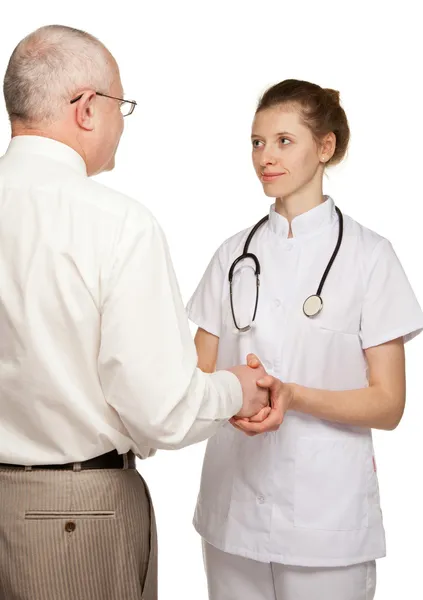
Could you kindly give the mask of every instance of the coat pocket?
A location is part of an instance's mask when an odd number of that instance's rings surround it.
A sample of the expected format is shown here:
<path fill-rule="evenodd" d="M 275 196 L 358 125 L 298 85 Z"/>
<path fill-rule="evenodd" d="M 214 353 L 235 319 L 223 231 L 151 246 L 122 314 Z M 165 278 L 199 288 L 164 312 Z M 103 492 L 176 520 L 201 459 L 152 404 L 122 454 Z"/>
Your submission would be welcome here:
<path fill-rule="evenodd" d="M 362 530 L 368 526 L 368 482 L 366 456 L 368 451 L 366 441 L 359 437 L 333 438 L 311 438 L 303 437 L 298 440 L 295 461 L 294 518 L 295 527 L 317 530 L 340 531 Z"/>

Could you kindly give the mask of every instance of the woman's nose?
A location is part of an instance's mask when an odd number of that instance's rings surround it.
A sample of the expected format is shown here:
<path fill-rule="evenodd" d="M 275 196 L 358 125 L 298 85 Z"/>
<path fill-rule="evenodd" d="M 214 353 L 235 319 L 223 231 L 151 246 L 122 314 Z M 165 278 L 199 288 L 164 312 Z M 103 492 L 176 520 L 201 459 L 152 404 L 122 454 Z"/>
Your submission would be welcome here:
<path fill-rule="evenodd" d="M 276 160 L 275 157 L 270 148 L 264 148 L 261 154 L 260 161 L 260 165 L 264 167 L 265 166 L 275 164 Z"/>

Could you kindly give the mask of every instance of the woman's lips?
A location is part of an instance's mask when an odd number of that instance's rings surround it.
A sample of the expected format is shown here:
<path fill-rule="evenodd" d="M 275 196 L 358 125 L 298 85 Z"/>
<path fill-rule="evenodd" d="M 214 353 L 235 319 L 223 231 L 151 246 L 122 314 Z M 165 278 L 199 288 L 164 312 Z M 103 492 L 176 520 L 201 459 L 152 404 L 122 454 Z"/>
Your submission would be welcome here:
<path fill-rule="evenodd" d="M 284 175 L 284 173 L 273 173 L 267 172 L 261 174 L 261 180 L 264 182 L 269 182 L 274 181 L 280 177 Z"/>

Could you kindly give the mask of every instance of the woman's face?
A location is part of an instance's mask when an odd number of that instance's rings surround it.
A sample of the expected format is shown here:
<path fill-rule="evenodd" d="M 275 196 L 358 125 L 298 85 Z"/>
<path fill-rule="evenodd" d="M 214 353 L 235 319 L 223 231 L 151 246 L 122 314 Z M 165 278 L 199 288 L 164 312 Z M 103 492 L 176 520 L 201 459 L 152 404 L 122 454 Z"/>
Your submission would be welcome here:
<path fill-rule="evenodd" d="M 331 158 L 324 155 L 324 147 L 319 147 L 315 141 L 310 130 L 302 121 L 298 110 L 292 105 L 282 105 L 265 109 L 257 113 L 254 120 L 252 130 L 252 155 L 254 167 L 258 177 L 262 183 L 265 194 L 270 197 L 285 198 L 300 191 L 316 177 L 322 178 L 325 160 Z"/>

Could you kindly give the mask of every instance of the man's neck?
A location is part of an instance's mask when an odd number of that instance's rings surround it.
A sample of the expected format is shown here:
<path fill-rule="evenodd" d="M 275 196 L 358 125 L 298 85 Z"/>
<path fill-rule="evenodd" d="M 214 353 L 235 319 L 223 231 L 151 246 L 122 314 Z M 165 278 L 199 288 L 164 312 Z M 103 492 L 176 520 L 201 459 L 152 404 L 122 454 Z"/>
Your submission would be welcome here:
<path fill-rule="evenodd" d="M 83 159 L 86 163 L 86 158 L 82 149 L 78 143 L 72 141 L 68 135 L 57 126 L 47 127 L 28 126 L 20 122 L 13 122 L 11 136 L 13 138 L 19 136 L 35 136 L 48 138 L 63 143 L 77 152 Z"/>

